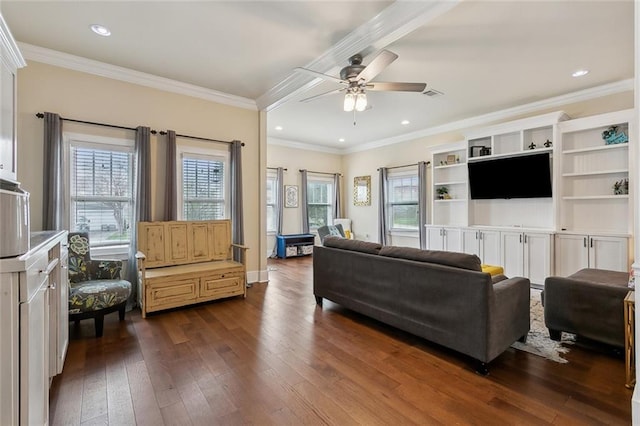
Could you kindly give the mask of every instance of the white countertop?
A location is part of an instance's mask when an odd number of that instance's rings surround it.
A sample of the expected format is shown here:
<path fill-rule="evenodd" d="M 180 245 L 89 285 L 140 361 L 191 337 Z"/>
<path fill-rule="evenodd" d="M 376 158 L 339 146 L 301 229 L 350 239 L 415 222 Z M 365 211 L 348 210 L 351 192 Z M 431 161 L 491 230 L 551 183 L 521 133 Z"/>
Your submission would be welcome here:
<path fill-rule="evenodd" d="M 47 251 L 63 239 L 66 239 L 67 231 L 40 231 L 30 233 L 30 250 L 26 253 L 16 257 L 0 259 L 0 273 L 6 273 L 24 271 L 30 266 L 37 256 L 35 256 L 43 250 Z"/>

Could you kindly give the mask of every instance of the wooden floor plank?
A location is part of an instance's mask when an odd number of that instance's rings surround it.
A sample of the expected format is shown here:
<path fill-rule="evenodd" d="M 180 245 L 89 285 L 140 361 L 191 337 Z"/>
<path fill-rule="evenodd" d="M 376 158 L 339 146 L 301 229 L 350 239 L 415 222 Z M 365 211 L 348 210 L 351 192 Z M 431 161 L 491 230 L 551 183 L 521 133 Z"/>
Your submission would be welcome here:
<path fill-rule="evenodd" d="M 128 312 L 122 323 L 115 314 L 105 317 L 104 336 L 96 339 L 92 321 L 84 321 L 77 327 L 70 323 L 71 340 L 63 373 L 55 378 L 51 388 L 50 419 L 51 425 L 123 425 L 258 424 L 262 425 L 443 424 L 623 425 L 631 423 L 631 390 L 624 388 L 624 362 L 619 355 L 580 341 L 571 346 L 564 365 L 510 348 L 490 364 L 490 376 L 478 376 L 467 357 L 328 302 L 317 307 L 312 291 L 312 257 L 269 260 L 270 282 L 252 285 L 245 299 L 241 297 L 156 313 L 143 320 L 139 311 Z"/>

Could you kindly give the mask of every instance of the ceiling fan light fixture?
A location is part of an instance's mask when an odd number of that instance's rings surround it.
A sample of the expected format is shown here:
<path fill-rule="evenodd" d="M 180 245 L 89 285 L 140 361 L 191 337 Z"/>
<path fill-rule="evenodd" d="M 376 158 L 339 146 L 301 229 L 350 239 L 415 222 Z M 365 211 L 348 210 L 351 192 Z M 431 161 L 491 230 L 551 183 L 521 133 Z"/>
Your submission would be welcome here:
<path fill-rule="evenodd" d="M 366 94 L 364 93 L 359 93 L 356 95 L 355 106 L 356 111 L 361 112 L 365 110 L 367 106 L 367 101 Z"/>
<path fill-rule="evenodd" d="M 356 96 L 352 93 L 349 92 L 345 94 L 344 103 L 343 107 L 345 112 L 349 112 L 353 111 L 356 105 Z"/>

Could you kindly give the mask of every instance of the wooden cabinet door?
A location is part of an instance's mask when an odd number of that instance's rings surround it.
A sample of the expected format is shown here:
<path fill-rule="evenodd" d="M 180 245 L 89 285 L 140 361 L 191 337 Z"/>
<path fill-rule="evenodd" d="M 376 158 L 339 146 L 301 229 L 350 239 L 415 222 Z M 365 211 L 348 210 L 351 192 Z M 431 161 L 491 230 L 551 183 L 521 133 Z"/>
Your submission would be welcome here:
<path fill-rule="evenodd" d="M 528 233 L 524 235 L 524 276 L 530 279 L 532 283 L 543 285 L 546 278 L 552 274 L 552 260 L 551 235 L 542 233 Z"/>
<path fill-rule="evenodd" d="M 474 254 L 480 257 L 479 231 L 472 229 L 462 229 L 462 252 L 469 254 Z"/>
<path fill-rule="evenodd" d="M 480 231 L 479 235 L 480 239 L 480 257 L 483 264 L 496 265 L 500 265 L 501 260 L 500 245 L 500 232 L 496 231 Z"/>
<path fill-rule="evenodd" d="M 48 371 L 49 363 L 49 300 L 48 283 L 46 279 L 29 301 L 20 305 L 20 424 L 29 425 L 47 425 L 49 420 L 49 375 Z"/>
<path fill-rule="evenodd" d="M 443 231 L 444 236 L 443 237 L 443 250 L 455 252 L 461 252 L 461 230 L 458 228 L 444 228 Z"/>
<path fill-rule="evenodd" d="M 591 268 L 611 270 L 625 272 L 629 272 L 628 243 L 628 239 L 623 237 L 597 236 L 591 236 L 589 239 L 589 267 Z"/>
<path fill-rule="evenodd" d="M 167 260 L 165 252 L 165 228 L 163 223 L 145 223 L 141 222 L 138 227 L 138 250 L 142 252 L 146 257 L 145 263 L 147 267 L 163 266 Z"/>
<path fill-rule="evenodd" d="M 524 272 L 523 257 L 523 241 L 524 237 L 522 232 L 506 231 L 501 233 L 501 261 L 500 265 L 504 268 L 504 273 L 507 277 L 526 276 Z"/>
<path fill-rule="evenodd" d="M 212 240 L 213 254 L 213 260 L 222 260 L 231 258 L 230 250 L 231 234 L 230 221 L 226 220 L 221 220 L 210 224 L 209 232 Z"/>
<path fill-rule="evenodd" d="M 165 237 L 165 250 L 167 254 L 166 262 L 172 264 L 180 264 L 187 263 L 189 260 L 188 245 L 189 247 L 188 238 L 188 224 L 185 222 L 170 222 L 166 224 Z"/>
<path fill-rule="evenodd" d="M 444 240 L 442 235 L 443 229 L 439 227 L 427 227 L 427 237 L 428 249 L 433 250 L 444 250 Z"/>
<path fill-rule="evenodd" d="M 589 266 L 588 240 L 588 236 L 584 235 L 568 234 L 556 234 L 555 241 L 555 275 L 559 276 L 566 277 L 580 270 Z"/>
<path fill-rule="evenodd" d="M 189 235 L 188 248 L 190 261 L 198 262 L 211 260 L 213 258 L 212 251 L 211 239 L 209 238 L 208 225 L 206 222 L 199 223 L 197 222 L 189 223 Z"/>

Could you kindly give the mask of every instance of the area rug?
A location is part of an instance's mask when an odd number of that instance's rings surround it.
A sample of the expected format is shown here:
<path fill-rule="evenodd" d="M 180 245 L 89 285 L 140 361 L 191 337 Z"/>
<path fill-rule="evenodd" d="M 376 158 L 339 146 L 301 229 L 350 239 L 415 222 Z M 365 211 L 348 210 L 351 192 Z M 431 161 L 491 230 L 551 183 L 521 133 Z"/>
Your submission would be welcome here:
<path fill-rule="evenodd" d="M 568 353 L 570 348 L 565 345 L 572 345 L 575 341 L 575 336 L 568 333 L 562 333 L 562 341 L 558 342 L 554 341 L 549 338 L 548 330 L 545 326 L 543 308 L 541 301 L 541 290 L 531 289 L 530 310 L 530 316 L 531 324 L 526 343 L 516 342 L 510 346 L 516 349 L 524 351 L 560 363 L 567 363 L 568 361 L 561 356 Z"/>

